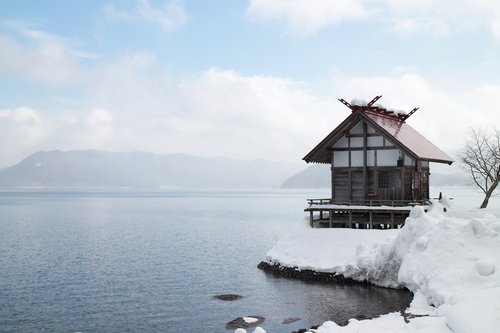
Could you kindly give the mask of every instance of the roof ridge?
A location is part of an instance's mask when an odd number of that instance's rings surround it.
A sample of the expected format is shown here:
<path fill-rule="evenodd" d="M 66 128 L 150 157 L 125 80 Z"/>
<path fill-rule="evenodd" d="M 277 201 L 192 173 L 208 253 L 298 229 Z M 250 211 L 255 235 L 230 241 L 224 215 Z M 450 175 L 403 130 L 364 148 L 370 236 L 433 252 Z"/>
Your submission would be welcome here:
<path fill-rule="evenodd" d="M 407 112 L 400 110 L 394 110 L 388 109 L 379 105 L 375 104 L 383 95 L 379 95 L 374 97 L 371 101 L 367 103 L 363 101 L 354 99 L 350 104 L 342 98 L 338 99 L 341 103 L 350 108 L 352 112 L 364 112 L 362 113 L 370 112 L 389 117 L 393 119 L 397 119 L 404 122 L 414 113 L 420 108 L 416 107 L 409 112 Z"/>

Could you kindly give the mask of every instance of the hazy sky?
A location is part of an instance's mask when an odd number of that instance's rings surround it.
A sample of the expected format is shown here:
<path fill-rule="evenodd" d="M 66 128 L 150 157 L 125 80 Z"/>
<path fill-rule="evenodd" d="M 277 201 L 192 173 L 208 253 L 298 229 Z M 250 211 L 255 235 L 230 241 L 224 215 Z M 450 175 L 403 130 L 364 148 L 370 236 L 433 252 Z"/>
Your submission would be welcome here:
<path fill-rule="evenodd" d="M 460 148 L 470 126 L 500 125 L 500 3 L 496 0 L 342 0 L 232 0 L 202 1 L 198 0 L 36 1 L 0 1 L 0 167 L 9 165 L 38 150 L 95 148 L 117 151 L 181 152 L 205 156 L 221 155 L 246 159 L 261 158 L 298 161 L 350 113 L 336 98 L 369 100 L 380 93 L 384 96 L 380 101 L 386 107 L 408 110 L 418 106 L 419 110 L 407 122 L 447 152 Z"/>

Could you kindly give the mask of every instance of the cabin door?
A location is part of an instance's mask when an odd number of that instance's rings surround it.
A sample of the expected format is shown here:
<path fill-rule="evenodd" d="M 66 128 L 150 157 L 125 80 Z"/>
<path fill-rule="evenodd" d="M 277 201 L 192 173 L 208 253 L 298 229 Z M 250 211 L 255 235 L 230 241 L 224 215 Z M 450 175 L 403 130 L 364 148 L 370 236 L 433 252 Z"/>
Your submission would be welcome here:
<path fill-rule="evenodd" d="M 382 170 L 378 170 L 378 200 L 403 200 L 402 193 L 402 188 L 403 184 L 402 179 L 402 173 L 400 169 L 386 169 Z"/>

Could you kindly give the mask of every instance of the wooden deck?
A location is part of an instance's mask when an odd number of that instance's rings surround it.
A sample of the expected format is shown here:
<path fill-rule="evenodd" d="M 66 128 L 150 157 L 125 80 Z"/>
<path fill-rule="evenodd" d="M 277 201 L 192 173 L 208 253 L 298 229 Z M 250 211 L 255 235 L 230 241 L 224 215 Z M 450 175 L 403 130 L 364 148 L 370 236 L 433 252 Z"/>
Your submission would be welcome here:
<path fill-rule="evenodd" d="M 309 206 L 304 210 L 310 214 L 310 227 L 348 228 L 365 229 L 388 229 L 401 228 L 413 207 L 417 205 L 421 205 L 426 206 L 428 202 L 390 201 L 385 202 L 375 201 L 368 201 L 361 203 L 341 203 L 332 202 L 331 199 L 308 199 Z"/>

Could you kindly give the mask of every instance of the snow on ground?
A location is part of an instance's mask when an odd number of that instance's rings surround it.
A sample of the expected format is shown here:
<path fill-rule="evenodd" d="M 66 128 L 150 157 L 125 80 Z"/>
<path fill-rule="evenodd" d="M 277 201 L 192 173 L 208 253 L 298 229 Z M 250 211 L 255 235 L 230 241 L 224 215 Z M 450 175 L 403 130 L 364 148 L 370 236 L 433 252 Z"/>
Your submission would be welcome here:
<path fill-rule="evenodd" d="M 299 230 L 279 240 L 275 247 L 268 252 L 266 259 L 273 263 L 278 263 L 284 266 L 293 267 L 297 267 L 301 269 L 311 269 L 323 272 L 342 272 L 344 267 L 356 263 L 356 254 L 354 250 L 358 244 L 364 244 L 364 247 L 371 247 L 388 239 L 392 239 L 396 237 L 398 230 L 364 230 L 342 229 L 315 229 L 309 228 Z"/>
<path fill-rule="evenodd" d="M 445 213 L 442 204 L 435 202 L 427 213 L 420 207 L 414 207 L 402 230 L 303 229 L 283 238 L 267 254 L 267 261 L 285 266 L 339 273 L 358 280 L 368 280 L 377 285 L 396 288 L 405 287 L 414 292 L 415 298 L 407 312 L 427 316 L 414 318 L 407 323 L 399 313 L 391 313 L 372 320 L 352 320 L 346 327 L 341 327 L 332 322 L 326 322 L 316 331 L 320 333 L 345 332 L 453 332 L 457 333 L 480 332 L 500 332 L 500 219 L 487 210 L 468 210 L 448 207 Z"/>

